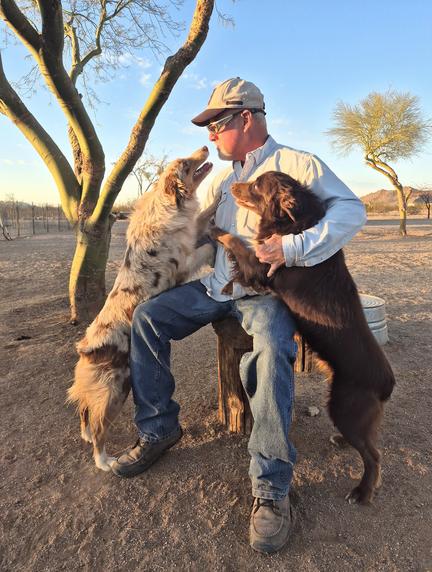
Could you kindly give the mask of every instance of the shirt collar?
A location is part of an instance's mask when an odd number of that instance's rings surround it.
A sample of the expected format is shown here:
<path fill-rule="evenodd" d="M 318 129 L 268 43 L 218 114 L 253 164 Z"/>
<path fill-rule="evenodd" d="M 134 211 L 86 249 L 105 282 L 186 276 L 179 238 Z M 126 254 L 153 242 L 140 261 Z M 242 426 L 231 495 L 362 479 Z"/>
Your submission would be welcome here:
<path fill-rule="evenodd" d="M 269 134 L 264 144 L 256 149 L 246 154 L 246 159 L 245 164 L 253 162 L 255 166 L 259 165 L 263 161 L 272 153 L 277 144 L 276 142 Z M 233 161 L 233 168 L 236 173 L 240 173 L 243 168 L 241 161 Z"/>

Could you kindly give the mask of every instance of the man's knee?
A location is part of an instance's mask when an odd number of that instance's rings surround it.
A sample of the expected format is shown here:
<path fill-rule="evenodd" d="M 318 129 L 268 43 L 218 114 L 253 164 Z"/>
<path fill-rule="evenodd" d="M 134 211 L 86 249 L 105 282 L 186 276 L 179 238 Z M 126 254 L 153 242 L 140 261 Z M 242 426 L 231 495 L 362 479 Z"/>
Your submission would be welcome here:
<path fill-rule="evenodd" d="M 267 359 L 277 362 L 287 356 L 290 362 L 294 362 L 297 352 L 297 346 L 294 340 L 294 336 L 296 329 L 291 317 L 287 316 L 287 321 L 282 321 L 278 320 L 277 322 L 270 320 L 264 322 L 256 333 L 253 334 L 254 342 L 254 350 L 262 353 L 266 355 Z"/>
<path fill-rule="evenodd" d="M 257 296 L 243 304 L 239 303 L 239 309 L 243 317 L 242 322 L 244 327 L 251 335 L 261 337 L 266 340 L 277 343 L 279 338 L 292 339 L 296 330 L 296 325 L 291 313 L 285 304 L 278 299 L 270 295 L 268 296 Z"/>
<path fill-rule="evenodd" d="M 158 305 L 157 297 L 146 301 L 139 304 L 135 309 L 132 316 L 132 331 L 140 331 L 145 330 L 148 326 L 154 328 L 155 319 L 160 313 L 160 305 Z"/>

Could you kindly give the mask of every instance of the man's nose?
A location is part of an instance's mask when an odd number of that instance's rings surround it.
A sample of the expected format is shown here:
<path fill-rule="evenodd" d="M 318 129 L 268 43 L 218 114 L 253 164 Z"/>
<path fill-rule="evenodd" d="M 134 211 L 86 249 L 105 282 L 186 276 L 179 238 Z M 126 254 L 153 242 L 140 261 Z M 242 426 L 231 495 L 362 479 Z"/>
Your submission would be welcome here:
<path fill-rule="evenodd" d="M 209 132 L 209 140 L 212 141 L 212 142 L 217 140 L 217 134 L 212 132 Z"/>

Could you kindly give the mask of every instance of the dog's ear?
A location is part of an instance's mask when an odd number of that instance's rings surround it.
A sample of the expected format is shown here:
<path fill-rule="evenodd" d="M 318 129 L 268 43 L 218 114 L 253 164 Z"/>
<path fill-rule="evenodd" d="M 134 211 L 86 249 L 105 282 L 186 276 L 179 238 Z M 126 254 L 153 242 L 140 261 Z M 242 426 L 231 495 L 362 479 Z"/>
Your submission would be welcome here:
<path fill-rule="evenodd" d="M 173 205 L 178 204 L 185 191 L 186 190 L 182 181 L 178 176 L 176 172 L 168 173 L 163 182 L 163 191 Z"/>
<path fill-rule="evenodd" d="M 280 217 L 288 215 L 289 218 L 295 222 L 297 217 L 297 202 L 293 194 L 289 190 L 283 189 L 279 195 Z"/>
<path fill-rule="evenodd" d="M 283 212 L 282 215 L 287 216 L 294 222 L 299 230 L 304 230 L 313 226 L 325 215 L 325 207 L 323 202 L 312 192 L 303 187 L 300 187 L 296 189 L 284 190 L 281 194 L 279 199 L 280 207 Z"/>

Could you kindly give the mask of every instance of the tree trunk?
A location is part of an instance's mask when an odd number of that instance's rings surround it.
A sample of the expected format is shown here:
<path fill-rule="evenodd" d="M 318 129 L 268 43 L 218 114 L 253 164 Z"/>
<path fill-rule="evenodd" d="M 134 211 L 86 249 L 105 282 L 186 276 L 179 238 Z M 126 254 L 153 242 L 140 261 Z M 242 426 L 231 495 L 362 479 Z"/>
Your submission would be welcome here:
<path fill-rule="evenodd" d="M 396 190 L 397 194 L 399 214 L 400 223 L 399 230 L 401 236 L 407 236 L 406 222 L 407 216 L 407 204 L 405 195 L 404 190 L 402 186 L 395 185 Z"/>
<path fill-rule="evenodd" d="M 82 321 L 89 322 L 99 311 L 103 305 L 106 297 L 105 280 L 106 265 L 108 258 L 111 235 L 111 226 L 115 217 L 110 217 L 96 226 L 88 228 L 84 224 L 82 228 L 77 227 L 76 236 L 76 247 L 71 267 L 69 283 L 69 295 L 71 314 L 71 323 L 75 324 Z"/>

